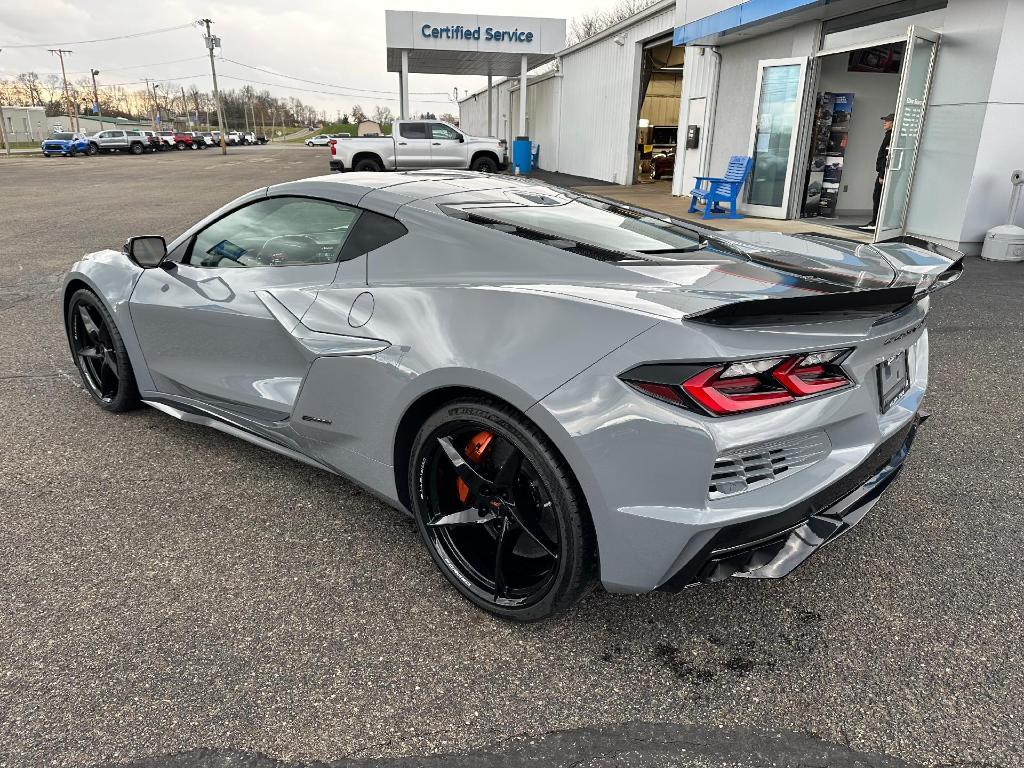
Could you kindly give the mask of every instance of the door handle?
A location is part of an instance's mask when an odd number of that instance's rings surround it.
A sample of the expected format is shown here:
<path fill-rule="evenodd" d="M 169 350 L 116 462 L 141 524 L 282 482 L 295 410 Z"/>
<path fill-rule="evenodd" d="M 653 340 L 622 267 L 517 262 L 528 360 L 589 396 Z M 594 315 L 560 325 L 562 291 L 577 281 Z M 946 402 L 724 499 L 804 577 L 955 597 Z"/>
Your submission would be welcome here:
<path fill-rule="evenodd" d="M 406 146 L 407 144 L 407 142 L 398 142 L 399 146 Z"/>
<path fill-rule="evenodd" d="M 432 145 L 435 146 L 439 146 L 442 144 L 439 142 L 433 142 Z"/>

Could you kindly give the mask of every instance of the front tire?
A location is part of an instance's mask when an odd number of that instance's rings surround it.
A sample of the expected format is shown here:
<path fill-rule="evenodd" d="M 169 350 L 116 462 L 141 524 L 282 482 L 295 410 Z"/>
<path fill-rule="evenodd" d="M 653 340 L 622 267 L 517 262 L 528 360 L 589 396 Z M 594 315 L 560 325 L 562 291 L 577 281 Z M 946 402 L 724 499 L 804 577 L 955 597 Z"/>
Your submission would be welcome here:
<path fill-rule="evenodd" d="M 98 149 L 97 145 L 90 143 L 87 148 L 86 152 L 88 156 L 93 156 L 98 153 Z"/>
<path fill-rule="evenodd" d="M 72 147 L 71 147 L 68 153 L 70 157 L 75 157 L 77 156 L 77 152 L 76 148 Z"/>
<path fill-rule="evenodd" d="M 419 531 L 436 565 L 452 585 L 473 604 L 501 618 L 524 622 L 541 620 L 567 609 L 590 591 L 596 582 L 597 561 L 595 537 L 586 504 L 571 472 L 541 431 L 513 408 L 484 399 L 453 400 L 427 418 L 413 442 L 408 479 L 414 515 Z"/>
<path fill-rule="evenodd" d="M 138 406 L 139 396 L 132 367 L 123 341 L 107 309 L 93 292 L 84 288 L 76 291 L 69 300 L 65 321 L 67 335 L 75 364 L 90 395 L 101 408 L 114 413 L 122 413 Z"/>

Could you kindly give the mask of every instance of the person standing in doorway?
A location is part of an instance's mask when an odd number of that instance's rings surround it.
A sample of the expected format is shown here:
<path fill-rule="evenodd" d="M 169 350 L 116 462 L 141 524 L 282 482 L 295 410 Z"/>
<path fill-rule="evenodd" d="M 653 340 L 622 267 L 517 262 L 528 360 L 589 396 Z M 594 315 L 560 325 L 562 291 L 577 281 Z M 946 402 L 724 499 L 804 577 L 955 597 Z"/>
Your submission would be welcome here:
<path fill-rule="evenodd" d="M 875 167 L 876 175 L 873 194 L 873 211 L 871 221 L 858 228 L 862 230 L 874 230 L 876 227 L 885 173 L 888 163 L 892 129 L 895 115 L 891 113 L 881 118 L 884 131 L 884 135 L 877 154 Z"/>

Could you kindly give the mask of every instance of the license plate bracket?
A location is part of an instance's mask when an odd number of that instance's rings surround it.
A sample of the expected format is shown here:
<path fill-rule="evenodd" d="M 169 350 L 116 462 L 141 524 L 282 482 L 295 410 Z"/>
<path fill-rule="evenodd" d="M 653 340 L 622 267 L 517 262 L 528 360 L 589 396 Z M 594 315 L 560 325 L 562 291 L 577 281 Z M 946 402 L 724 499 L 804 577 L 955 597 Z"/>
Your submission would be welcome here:
<path fill-rule="evenodd" d="M 901 397 L 906 393 L 910 386 L 908 352 L 904 350 L 895 356 L 883 361 L 877 367 L 878 391 L 881 412 L 885 412 Z"/>

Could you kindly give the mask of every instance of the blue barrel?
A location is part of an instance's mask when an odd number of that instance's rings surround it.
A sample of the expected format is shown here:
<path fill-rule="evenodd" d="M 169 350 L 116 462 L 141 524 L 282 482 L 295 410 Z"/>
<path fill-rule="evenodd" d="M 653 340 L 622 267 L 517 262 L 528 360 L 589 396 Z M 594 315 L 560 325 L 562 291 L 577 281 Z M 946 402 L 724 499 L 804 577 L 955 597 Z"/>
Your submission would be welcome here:
<path fill-rule="evenodd" d="M 512 144 L 512 162 L 520 175 L 525 175 L 530 173 L 533 167 L 531 143 L 529 137 L 522 136 L 516 138 Z"/>

